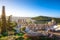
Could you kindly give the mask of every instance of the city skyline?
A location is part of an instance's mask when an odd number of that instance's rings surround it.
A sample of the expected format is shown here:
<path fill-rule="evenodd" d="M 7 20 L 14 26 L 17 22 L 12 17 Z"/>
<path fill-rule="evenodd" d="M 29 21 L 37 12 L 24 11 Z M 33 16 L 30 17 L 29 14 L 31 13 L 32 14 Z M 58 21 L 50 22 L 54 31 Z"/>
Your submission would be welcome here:
<path fill-rule="evenodd" d="M 6 15 L 9 16 L 10 15 L 22 17 L 30 17 L 41 16 L 45 16 L 56 17 L 60 17 L 60 2 L 59 4 L 60 1 L 58 0 L 53 1 L 55 0 L 37 0 L 35 1 L 31 0 L 33 1 L 29 0 L 22 0 L 24 1 L 20 0 L 0 0 L 0 16 L 2 12 L 2 6 L 5 6 L 6 11 Z"/>

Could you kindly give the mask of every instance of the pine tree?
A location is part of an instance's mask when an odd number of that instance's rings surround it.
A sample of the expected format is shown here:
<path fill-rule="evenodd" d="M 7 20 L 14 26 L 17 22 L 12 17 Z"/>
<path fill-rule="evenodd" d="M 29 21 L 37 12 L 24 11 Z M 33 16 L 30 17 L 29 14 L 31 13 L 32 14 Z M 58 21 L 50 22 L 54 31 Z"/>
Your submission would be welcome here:
<path fill-rule="evenodd" d="M 11 16 L 9 16 L 8 21 L 8 31 L 11 31 L 12 29 L 11 25 L 10 27 L 11 23 L 11 19 L 10 21 Z"/>
<path fill-rule="evenodd" d="M 2 20 L 1 31 L 2 34 L 7 31 L 7 27 L 6 20 L 5 10 L 5 6 L 3 6 L 2 9 L 2 14 L 1 18 Z"/>

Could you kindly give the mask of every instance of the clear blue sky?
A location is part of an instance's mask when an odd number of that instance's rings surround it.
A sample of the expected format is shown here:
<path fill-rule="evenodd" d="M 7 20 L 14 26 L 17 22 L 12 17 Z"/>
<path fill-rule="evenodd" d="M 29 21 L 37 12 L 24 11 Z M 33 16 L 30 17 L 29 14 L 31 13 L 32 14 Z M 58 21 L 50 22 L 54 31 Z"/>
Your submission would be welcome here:
<path fill-rule="evenodd" d="M 49 16 L 56 17 L 60 17 L 60 0 L 0 0 L 0 16 L 1 14 L 1 10 L 3 5 L 5 5 L 6 9 L 6 15 L 21 16 L 24 17 L 29 17 L 42 16 Z"/>

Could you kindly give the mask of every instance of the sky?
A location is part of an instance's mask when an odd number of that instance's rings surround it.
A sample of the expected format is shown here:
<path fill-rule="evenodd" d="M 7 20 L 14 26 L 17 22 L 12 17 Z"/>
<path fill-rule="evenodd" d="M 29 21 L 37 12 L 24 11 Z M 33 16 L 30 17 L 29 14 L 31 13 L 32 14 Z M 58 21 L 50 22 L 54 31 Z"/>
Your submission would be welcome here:
<path fill-rule="evenodd" d="M 41 16 L 45 16 L 56 17 L 60 17 L 60 0 L 0 0 L 0 16 L 2 12 L 2 6 L 5 6 L 5 12 L 7 16 L 12 15 L 13 16 L 26 17 L 32 17 Z"/>

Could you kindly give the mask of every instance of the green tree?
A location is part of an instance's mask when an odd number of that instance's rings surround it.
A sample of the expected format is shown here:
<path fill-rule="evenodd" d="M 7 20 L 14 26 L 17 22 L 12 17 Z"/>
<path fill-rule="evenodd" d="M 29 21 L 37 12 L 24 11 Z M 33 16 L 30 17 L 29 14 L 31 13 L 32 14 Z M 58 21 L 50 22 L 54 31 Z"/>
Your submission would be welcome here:
<path fill-rule="evenodd" d="M 7 27 L 8 31 L 12 31 L 15 26 L 16 28 L 17 23 L 16 22 L 12 22 L 11 20 L 11 16 L 10 15 L 7 22 L 8 28 Z"/>
<path fill-rule="evenodd" d="M 7 24 L 8 28 L 7 26 L 8 31 L 11 31 L 12 29 L 10 17 L 10 15 L 7 22 Z"/>
<path fill-rule="evenodd" d="M 22 27 L 21 30 L 24 31 L 25 31 L 26 27 Z"/>
<path fill-rule="evenodd" d="M 2 14 L 1 18 L 2 20 L 1 31 L 2 34 L 7 31 L 7 27 L 6 20 L 5 10 L 5 6 L 3 6 L 2 9 Z"/>

